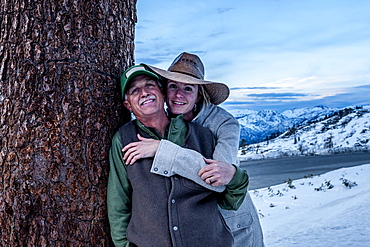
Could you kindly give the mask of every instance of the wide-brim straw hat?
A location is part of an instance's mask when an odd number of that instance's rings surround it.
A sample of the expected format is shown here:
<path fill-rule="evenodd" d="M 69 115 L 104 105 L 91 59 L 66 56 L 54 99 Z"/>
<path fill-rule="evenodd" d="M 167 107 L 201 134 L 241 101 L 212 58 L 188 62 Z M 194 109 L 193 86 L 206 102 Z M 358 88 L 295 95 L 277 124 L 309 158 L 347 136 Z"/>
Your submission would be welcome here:
<path fill-rule="evenodd" d="M 147 64 L 143 64 L 155 73 L 169 80 L 189 84 L 194 84 L 203 85 L 208 94 L 209 94 L 211 103 L 217 105 L 222 103 L 229 97 L 230 91 L 227 85 L 219 82 L 215 82 L 209 81 L 204 80 L 204 68 L 203 64 L 198 56 L 184 52 L 179 55 L 173 62 L 168 69 L 169 70 L 164 70 Z"/>

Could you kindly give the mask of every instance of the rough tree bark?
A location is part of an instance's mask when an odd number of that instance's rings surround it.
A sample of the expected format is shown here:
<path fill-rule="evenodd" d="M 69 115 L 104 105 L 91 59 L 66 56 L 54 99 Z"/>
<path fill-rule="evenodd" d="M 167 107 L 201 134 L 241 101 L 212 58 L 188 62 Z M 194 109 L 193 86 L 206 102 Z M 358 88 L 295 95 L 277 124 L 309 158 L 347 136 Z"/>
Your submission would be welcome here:
<path fill-rule="evenodd" d="M 134 38 L 134 28 L 136 21 L 136 0 L 98 0 L 94 1 L 60 0 L 1 0 L 0 9 L 0 185 L 0 246 L 110 246 L 109 226 L 106 215 L 106 187 L 108 171 L 108 152 L 112 136 L 120 125 L 129 120 L 129 114 L 122 109 L 119 91 L 119 76 L 128 66 L 133 64 Z"/>

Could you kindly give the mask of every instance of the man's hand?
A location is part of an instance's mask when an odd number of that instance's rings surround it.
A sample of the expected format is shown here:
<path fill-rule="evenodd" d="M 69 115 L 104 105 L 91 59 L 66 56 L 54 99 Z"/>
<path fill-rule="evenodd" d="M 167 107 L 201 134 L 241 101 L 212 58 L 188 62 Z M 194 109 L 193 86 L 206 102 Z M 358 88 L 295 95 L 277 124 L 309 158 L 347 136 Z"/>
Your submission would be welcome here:
<path fill-rule="evenodd" d="M 138 142 L 133 142 L 125 146 L 121 151 L 125 153 L 123 158 L 126 164 L 127 165 L 131 165 L 137 161 L 139 159 L 143 158 L 154 157 L 159 145 L 160 141 L 148 138 L 141 137 L 140 134 L 136 134 L 139 140 Z"/>
<path fill-rule="evenodd" d="M 205 161 L 208 165 L 207 165 L 200 169 L 199 173 L 198 174 L 201 178 L 204 181 L 208 184 L 215 187 L 215 186 L 226 185 L 231 181 L 235 174 L 236 170 L 236 168 L 232 165 L 222 161 L 218 161 L 210 159 L 204 159 Z"/>

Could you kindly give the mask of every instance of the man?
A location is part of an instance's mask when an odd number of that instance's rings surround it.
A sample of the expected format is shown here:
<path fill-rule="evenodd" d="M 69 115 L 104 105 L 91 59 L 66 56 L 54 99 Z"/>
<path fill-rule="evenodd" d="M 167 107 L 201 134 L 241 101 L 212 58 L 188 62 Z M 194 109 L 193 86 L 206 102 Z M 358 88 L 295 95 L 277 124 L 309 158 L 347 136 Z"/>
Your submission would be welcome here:
<path fill-rule="evenodd" d="M 122 127 L 113 138 L 110 153 L 110 167 L 107 196 L 108 206 L 108 214 L 113 242 L 118 246 L 233 246 L 233 237 L 218 211 L 218 205 L 223 208 L 236 210 L 244 199 L 248 183 L 248 176 L 246 172 L 234 166 L 226 164 L 234 173 L 232 180 L 227 184 L 225 192 L 217 193 L 207 189 L 185 178 L 178 176 L 164 177 L 149 172 L 154 158 L 147 158 L 141 159 L 131 166 L 126 166 L 123 160 L 122 147 L 132 142 L 138 141 L 138 135 L 148 138 L 160 139 L 165 138 L 181 146 L 195 150 L 207 158 L 211 158 L 213 151 L 213 137 L 210 131 L 194 123 L 185 123 L 181 115 L 174 119 L 168 120 L 164 108 L 164 96 L 158 83 L 159 77 L 144 66 L 138 65 L 130 68 L 124 73 L 121 79 L 122 92 L 125 98 L 124 105 L 135 115 L 136 119 Z"/>

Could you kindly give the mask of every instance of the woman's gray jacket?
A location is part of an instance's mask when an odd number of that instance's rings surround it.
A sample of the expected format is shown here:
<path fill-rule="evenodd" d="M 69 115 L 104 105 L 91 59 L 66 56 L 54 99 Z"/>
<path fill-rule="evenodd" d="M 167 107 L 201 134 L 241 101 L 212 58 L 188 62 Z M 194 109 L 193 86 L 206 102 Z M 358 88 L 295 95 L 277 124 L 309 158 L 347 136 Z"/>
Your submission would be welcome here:
<path fill-rule="evenodd" d="M 213 159 L 223 161 L 232 164 L 238 164 L 237 154 L 239 145 L 240 131 L 240 127 L 238 122 L 232 115 L 222 108 L 209 103 L 208 105 L 203 105 L 201 110 L 197 116 L 192 121 L 200 124 L 205 127 L 209 128 L 216 138 L 216 146 L 213 155 Z M 164 176 L 171 176 L 176 174 L 187 178 L 211 190 L 219 192 L 224 190 L 226 186 L 221 186 L 213 187 L 205 183 L 198 174 L 199 169 L 206 165 L 202 155 L 192 150 L 183 148 L 167 140 L 161 140 L 160 144 L 156 153 L 152 167 L 151 172 Z M 248 247 L 246 246 L 260 247 L 264 246 L 262 231 L 257 212 L 248 192 L 244 201 L 237 211 L 220 210 L 234 236 L 234 247 Z"/>

